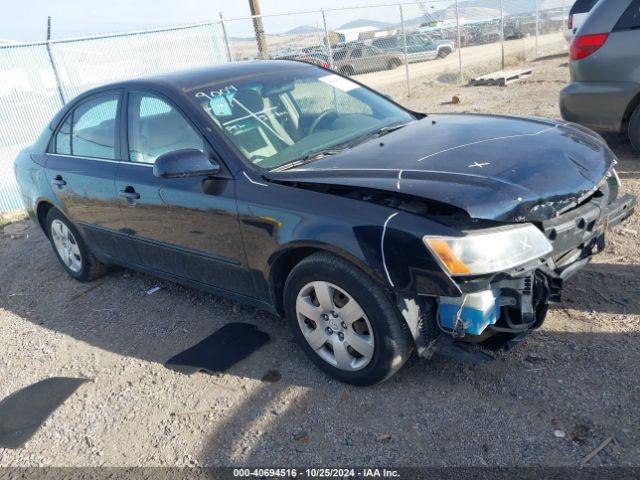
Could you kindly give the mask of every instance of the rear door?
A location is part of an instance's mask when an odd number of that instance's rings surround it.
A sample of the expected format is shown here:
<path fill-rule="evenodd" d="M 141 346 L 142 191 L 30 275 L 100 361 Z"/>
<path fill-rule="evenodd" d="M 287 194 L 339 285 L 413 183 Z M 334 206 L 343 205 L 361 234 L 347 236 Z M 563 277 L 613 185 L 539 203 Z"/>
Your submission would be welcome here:
<path fill-rule="evenodd" d="M 111 257 L 122 251 L 118 243 L 117 234 L 124 226 L 115 192 L 115 175 L 117 163 L 121 158 L 118 137 L 119 109 L 122 93 L 119 89 L 100 93 L 83 100 L 69 112 L 56 131 L 48 148 L 45 175 L 49 181 L 63 211 L 81 230 L 94 253 Z"/>
<path fill-rule="evenodd" d="M 154 177 L 152 165 L 158 156 L 172 151 L 189 148 L 201 150 L 212 158 L 215 154 L 196 128 L 172 102 L 156 93 L 144 91 L 131 91 L 127 96 L 127 140 L 125 148 L 128 152 L 127 161 L 119 164 L 116 175 L 116 188 L 127 231 L 138 252 L 144 267 L 237 293 L 251 295 L 253 290 L 246 265 L 237 212 L 234 179 L 225 169 L 213 179 L 205 176 L 165 179 Z"/>

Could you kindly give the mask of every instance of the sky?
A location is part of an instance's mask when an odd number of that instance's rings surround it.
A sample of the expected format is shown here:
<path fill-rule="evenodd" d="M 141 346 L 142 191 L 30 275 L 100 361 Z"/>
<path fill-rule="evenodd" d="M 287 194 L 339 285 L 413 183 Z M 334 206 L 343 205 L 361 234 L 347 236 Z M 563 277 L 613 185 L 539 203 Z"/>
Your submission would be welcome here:
<path fill-rule="evenodd" d="M 139 30 L 163 26 L 205 22 L 219 19 L 220 11 L 226 17 L 241 17 L 250 15 L 249 0 L 36 0 L 0 0 L 0 40 L 39 41 L 46 39 L 47 15 L 52 16 L 52 38 L 69 38 L 133 30 Z M 379 0 L 315 0 L 306 2 L 299 0 L 259 0 L 263 15 L 295 11 L 392 3 Z M 340 24 L 359 18 L 385 20 L 390 14 L 397 15 L 397 6 L 377 9 L 345 10 L 331 14 L 330 23 Z M 321 15 L 308 14 L 284 17 L 274 17 L 267 20 L 266 30 L 282 32 L 300 25 L 322 26 Z M 251 33 L 251 22 L 230 22 L 230 35 L 246 35 Z M 425 3 L 447 6 L 451 0 L 425 1 Z M 414 11 L 406 13 L 414 18 L 419 12 L 418 7 L 414 7 Z"/>

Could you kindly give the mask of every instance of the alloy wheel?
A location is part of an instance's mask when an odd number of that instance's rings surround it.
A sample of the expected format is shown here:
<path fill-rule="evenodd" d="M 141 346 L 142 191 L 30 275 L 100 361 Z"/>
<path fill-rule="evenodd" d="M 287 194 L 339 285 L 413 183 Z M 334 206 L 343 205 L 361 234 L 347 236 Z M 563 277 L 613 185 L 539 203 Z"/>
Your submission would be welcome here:
<path fill-rule="evenodd" d="M 341 370 L 348 371 L 357 371 L 367 366 L 373 358 L 375 347 L 375 341 L 372 327 L 364 311 L 355 299 L 343 289 L 331 283 L 323 281 L 315 281 L 307 284 L 300 290 L 296 302 L 296 313 L 299 326 L 306 341 L 315 352 L 319 356 L 326 362 Z"/>
<path fill-rule="evenodd" d="M 62 221 L 55 219 L 51 224 L 51 233 L 54 245 L 59 256 L 62 261 L 72 272 L 77 273 L 82 269 L 82 256 L 77 242 L 73 234 L 67 226 Z"/>

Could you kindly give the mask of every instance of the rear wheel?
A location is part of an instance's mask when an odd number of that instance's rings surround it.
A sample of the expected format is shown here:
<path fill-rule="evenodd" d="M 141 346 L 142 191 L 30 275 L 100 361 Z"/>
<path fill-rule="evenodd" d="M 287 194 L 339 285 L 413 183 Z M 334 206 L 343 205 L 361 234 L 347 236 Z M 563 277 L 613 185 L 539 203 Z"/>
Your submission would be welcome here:
<path fill-rule="evenodd" d="M 394 69 L 400 66 L 401 65 L 401 61 L 397 59 L 390 59 L 387 65 L 387 69 L 390 70 Z"/>
<path fill-rule="evenodd" d="M 354 73 L 354 71 L 353 67 L 349 66 L 344 66 L 339 69 L 340 73 L 345 76 L 352 76 Z"/>
<path fill-rule="evenodd" d="M 450 54 L 451 52 L 452 51 L 448 48 L 443 48 L 438 51 L 438 58 L 444 58 Z"/>
<path fill-rule="evenodd" d="M 46 217 L 47 232 L 55 253 L 58 259 L 68 274 L 77 280 L 85 282 L 90 281 L 102 275 L 107 271 L 107 267 L 96 260 L 87 247 L 79 233 L 75 227 L 60 211 L 55 208 L 51 208 Z"/>
<path fill-rule="evenodd" d="M 632 145 L 636 151 L 640 151 L 640 105 L 636 107 L 636 108 L 630 120 L 628 128 L 628 135 Z"/>
<path fill-rule="evenodd" d="M 370 385 L 381 382 L 394 374 L 408 360 L 413 348 L 413 342 L 407 327 L 389 293 L 362 271 L 344 260 L 326 253 L 317 253 L 303 260 L 292 270 L 285 284 L 285 308 L 287 317 L 297 342 L 309 357 L 321 370 L 342 381 L 356 385 Z"/>

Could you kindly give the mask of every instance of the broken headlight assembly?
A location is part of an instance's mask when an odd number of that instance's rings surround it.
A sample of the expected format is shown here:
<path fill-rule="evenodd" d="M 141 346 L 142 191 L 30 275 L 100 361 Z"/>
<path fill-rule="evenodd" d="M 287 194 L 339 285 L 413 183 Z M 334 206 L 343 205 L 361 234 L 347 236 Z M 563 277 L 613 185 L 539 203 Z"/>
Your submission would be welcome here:
<path fill-rule="evenodd" d="M 552 251 L 552 246 L 543 233 L 532 224 L 519 225 L 471 231 L 462 237 L 427 236 L 422 237 L 424 242 L 442 267 L 452 275 L 479 275 L 508 270 L 528 263 L 538 258 L 544 257 Z"/>

